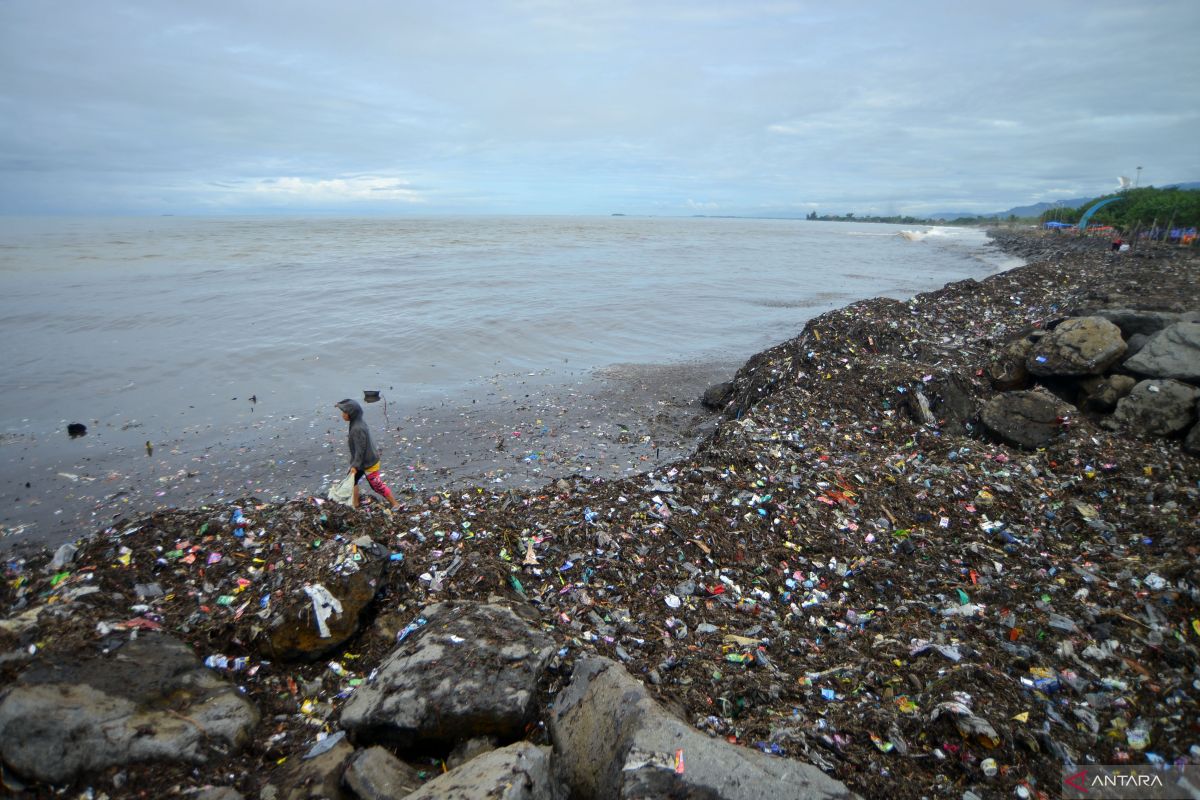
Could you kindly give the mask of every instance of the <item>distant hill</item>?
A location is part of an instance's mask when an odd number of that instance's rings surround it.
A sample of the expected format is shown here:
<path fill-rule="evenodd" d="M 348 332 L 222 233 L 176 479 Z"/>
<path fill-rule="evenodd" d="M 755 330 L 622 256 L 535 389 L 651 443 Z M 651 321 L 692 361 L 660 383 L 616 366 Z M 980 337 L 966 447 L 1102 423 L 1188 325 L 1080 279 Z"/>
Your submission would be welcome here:
<path fill-rule="evenodd" d="M 1082 197 L 1059 201 L 1055 203 L 1044 202 L 1031 205 L 1014 207 L 1004 211 L 979 214 L 971 212 L 942 212 L 928 215 L 936 219 L 952 219 L 976 216 L 1006 218 L 1011 215 L 1018 217 L 1036 217 L 1048 210 L 1058 207 L 1075 209 L 1081 207 L 1095 197 Z M 1200 189 L 1200 181 L 1164 185 L 1161 188 Z"/>

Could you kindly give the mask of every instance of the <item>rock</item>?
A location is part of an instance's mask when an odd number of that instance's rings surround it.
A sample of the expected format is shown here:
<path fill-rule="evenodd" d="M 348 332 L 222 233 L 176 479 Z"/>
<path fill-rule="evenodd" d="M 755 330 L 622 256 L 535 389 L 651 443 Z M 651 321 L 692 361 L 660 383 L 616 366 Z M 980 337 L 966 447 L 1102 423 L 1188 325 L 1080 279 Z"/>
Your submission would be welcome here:
<path fill-rule="evenodd" d="M 243 795 L 239 792 L 231 787 L 213 787 L 209 786 L 199 790 L 195 794 L 189 795 L 190 800 L 244 800 Z"/>
<path fill-rule="evenodd" d="M 1183 442 L 1183 449 L 1187 452 L 1193 455 L 1200 455 L 1200 423 L 1193 426 L 1186 436 Z M 1200 413 L 1200 408 L 1198 408 L 1198 413 Z"/>
<path fill-rule="evenodd" d="M 74 439 L 80 437 L 85 436 L 87 432 L 87 426 L 81 423 L 69 423 L 67 427 L 67 431 L 70 438 Z"/>
<path fill-rule="evenodd" d="M 411 635 L 382 663 L 373 681 L 359 688 L 345 705 L 340 724 L 357 735 L 358 741 L 381 741 L 404 747 L 415 743 L 453 742 L 477 736 L 493 735 L 510 741 L 519 737 L 532 716 L 535 691 L 544 668 L 555 648 L 553 640 L 519 616 L 510 606 L 465 601 L 441 603 L 426 607 L 419 616 L 428 622 Z"/>
<path fill-rule="evenodd" d="M 1200 381 L 1200 322 L 1179 322 L 1152 336 L 1138 353 L 1124 362 L 1123 366 L 1131 372 L 1153 378 L 1170 378 L 1195 383 Z"/>
<path fill-rule="evenodd" d="M 1090 312 L 1087 316 L 1101 317 L 1115 324 L 1120 330 L 1122 335 L 1126 340 L 1135 335 L 1150 336 L 1177 322 L 1180 315 L 1172 312 L 1142 310 L 1122 308 L 1120 309 L 1101 309 Z"/>
<path fill-rule="evenodd" d="M 1075 409 L 1052 395 L 1041 391 L 1020 391 L 998 395 L 984 405 L 981 414 L 981 421 L 987 430 L 1001 440 L 1012 445 L 1029 449 L 1035 449 L 1045 445 L 1063 432 L 1063 420 L 1071 415 Z"/>
<path fill-rule="evenodd" d="M 497 741 L 492 737 L 476 737 L 458 744 L 446 759 L 446 763 L 449 768 L 453 769 L 481 755 L 497 748 Z"/>
<path fill-rule="evenodd" d="M 364 557 L 353 574 L 332 575 L 321 585 L 340 603 L 341 611 L 331 613 L 324 622 L 327 631 L 322 631 L 314 608 L 313 597 L 301 589 L 280 600 L 280 609 L 270 617 L 264 636 L 256 640 L 257 647 L 265 657 L 282 660 L 314 660 L 337 648 L 358 631 L 362 613 L 373 600 L 382 583 L 381 577 L 386 565 L 386 553 L 377 553 L 373 547 L 360 547 Z"/>
<path fill-rule="evenodd" d="M 710 409 L 717 411 L 723 410 L 732 397 L 734 389 L 733 381 L 727 381 L 713 386 L 706 390 L 702 396 L 701 401 L 704 406 Z"/>
<path fill-rule="evenodd" d="M 1111 375 L 1104 377 L 1097 376 L 1085 379 L 1080 384 L 1082 397 L 1081 406 L 1090 409 L 1105 411 L 1110 411 L 1115 408 L 1118 401 L 1129 394 L 1137 380 L 1127 375 Z"/>
<path fill-rule="evenodd" d="M 159 760 L 201 763 L 245 744 L 259 717 L 255 709 L 228 683 L 203 667 L 185 644 L 164 634 L 144 634 L 106 655 L 72 654 L 54 662 L 33 664 L 0 697 L 0 758 L 18 774 L 50 783 L 61 783 L 85 773 L 142 761 Z"/>
<path fill-rule="evenodd" d="M 965 431 L 968 423 L 979 413 L 976 401 L 970 382 L 955 373 L 951 373 L 938 382 L 936 388 L 940 401 L 934 411 L 939 420 L 941 430 L 945 433 L 961 433 Z"/>
<path fill-rule="evenodd" d="M 1067 319 L 1043 337 L 1034 345 L 1026 359 L 1026 366 L 1031 374 L 1039 376 L 1073 376 L 1099 374 L 1118 361 L 1125 352 L 1126 345 L 1117 326 L 1102 317 L 1093 316 Z"/>
<path fill-rule="evenodd" d="M 1140 333 L 1131 335 L 1126 341 L 1127 345 L 1125 358 L 1127 359 L 1137 354 L 1145 345 L 1149 340 L 1149 336 Z"/>
<path fill-rule="evenodd" d="M 556 789 L 552 778 L 550 748 L 536 746 L 526 742 L 518 742 L 507 747 L 484 754 L 453 770 L 427 783 L 415 792 L 407 796 L 406 800 L 475 800 L 482 797 L 491 800 L 551 800 L 564 795 Z"/>
<path fill-rule="evenodd" d="M 341 789 L 345 764 L 354 752 L 353 746 L 343 738 L 330 749 L 311 759 L 300 758 L 290 759 L 285 763 L 279 775 L 263 790 L 262 795 L 266 796 L 269 787 L 273 792 L 273 796 L 279 800 L 349 800 L 349 795 Z"/>
<path fill-rule="evenodd" d="M 994 356 L 986 368 L 987 377 L 996 391 L 1011 391 L 1028 387 L 1030 376 L 1025 364 L 1034 344 L 1029 338 L 1023 338 L 1007 345 L 998 356 Z"/>
<path fill-rule="evenodd" d="M 1141 437 L 1154 436 L 1171 436 L 1182 433 L 1192 426 L 1197 416 L 1197 402 L 1200 398 L 1200 389 L 1175 380 L 1145 380 L 1136 384 L 1128 396 L 1120 400 L 1113 415 L 1104 422 L 1106 428 L 1128 430 Z"/>
<path fill-rule="evenodd" d="M 343 785 L 354 793 L 361 800 L 387 800 L 403 797 L 419 788 L 423 784 L 416 770 L 397 758 L 386 749 L 377 746 L 356 752 L 347 766 L 343 778 Z"/>
<path fill-rule="evenodd" d="M 601 657 L 586 657 L 576 662 L 573 680 L 556 698 L 548 724 L 557 755 L 557 770 L 566 780 L 574 796 L 585 798 L 687 797 L 720 800 L 775 798 L 855 798 L 845 786 L 809 764 L 768 755 L 707 736 L 666 712 L 651 699 L 644 687 L 617 664 Z"/>

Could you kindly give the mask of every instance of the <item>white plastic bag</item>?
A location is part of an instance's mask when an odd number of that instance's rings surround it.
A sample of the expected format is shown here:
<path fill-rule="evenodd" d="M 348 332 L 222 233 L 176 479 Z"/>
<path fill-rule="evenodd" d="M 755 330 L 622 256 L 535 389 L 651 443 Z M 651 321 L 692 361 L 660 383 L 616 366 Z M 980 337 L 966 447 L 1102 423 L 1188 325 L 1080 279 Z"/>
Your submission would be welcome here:
<path fill-rule="evenodd" d="M 354 478 L 352 474 L 347 474 L 343 479 L 334 483 L 330 488 L 328 494 L 329 500 L 347 505 L 351 505 L 353 493 L 354 482 Z"/>

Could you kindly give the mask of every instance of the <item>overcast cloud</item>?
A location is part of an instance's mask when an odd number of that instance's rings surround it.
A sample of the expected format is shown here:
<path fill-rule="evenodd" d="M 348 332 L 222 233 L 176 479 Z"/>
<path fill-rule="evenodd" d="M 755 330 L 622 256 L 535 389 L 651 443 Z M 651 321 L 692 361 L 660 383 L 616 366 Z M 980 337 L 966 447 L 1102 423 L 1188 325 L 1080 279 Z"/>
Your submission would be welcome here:
<path fill-rule="evenodd" d="M 381 0 L 224 2 L 0 0 L 0 213 L 237 213 L 260 212 L 775 214 L 808 212 L 913 213 L 955 209 L 997 211 L 1014 205 L 1100 194 L 1142 165 L 1141 184 L 1200 180 L 1200 2 L 840 2 L 505 0 L 436 3 Z"/>

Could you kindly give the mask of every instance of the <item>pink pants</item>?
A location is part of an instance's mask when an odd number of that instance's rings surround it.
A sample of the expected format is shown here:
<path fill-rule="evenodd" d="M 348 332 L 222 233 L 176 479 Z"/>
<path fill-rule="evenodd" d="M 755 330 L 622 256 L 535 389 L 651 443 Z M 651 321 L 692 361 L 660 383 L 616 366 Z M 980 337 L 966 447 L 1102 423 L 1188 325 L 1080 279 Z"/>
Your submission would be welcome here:
<path fill-rule="evenodd" d="M 389 499 L 393 496 L 390 488 L 382 481 L 380 469 L 376 468 L 365 473 L 356 471 L 356 476 L 355 483 L 365 475 L 369 485 L 373 491 L 382 496 Z"/>

